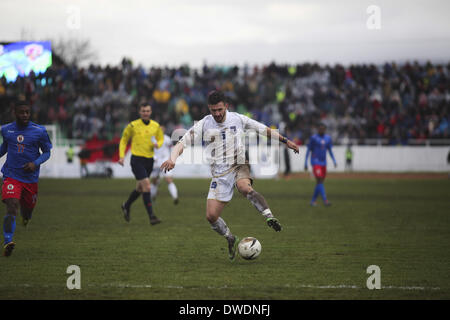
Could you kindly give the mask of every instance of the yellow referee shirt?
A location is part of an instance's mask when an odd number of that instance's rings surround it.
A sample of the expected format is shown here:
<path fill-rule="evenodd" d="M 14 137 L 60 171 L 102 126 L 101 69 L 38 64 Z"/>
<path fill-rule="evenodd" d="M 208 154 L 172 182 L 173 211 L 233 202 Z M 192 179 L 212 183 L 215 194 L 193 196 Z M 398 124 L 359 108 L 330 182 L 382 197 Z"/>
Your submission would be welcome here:
<path fill-rule="evenodd" d="M 158 147 L 161 147 L 164 141 L 164 135 L 158 123 L 152 120 L 146 125 L 142 119 L 139 119 L 134 121 L 130 122 L 124 130 L 120 141 L 119 150 L 119 154 L 120 158 L 124 158 L 127 145 L 130 139 L 132 140 L 131 145 L 131 151 L 132 155 L 150 158 L 154 157 L 154 143 L 152 137 L 155 137 Z"/>

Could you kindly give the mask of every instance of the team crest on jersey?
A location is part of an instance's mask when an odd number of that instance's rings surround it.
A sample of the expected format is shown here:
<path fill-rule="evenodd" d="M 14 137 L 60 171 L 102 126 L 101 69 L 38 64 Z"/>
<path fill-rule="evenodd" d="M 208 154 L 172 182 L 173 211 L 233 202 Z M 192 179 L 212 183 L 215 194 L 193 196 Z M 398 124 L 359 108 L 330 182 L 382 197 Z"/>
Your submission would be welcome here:
<path fill-rule="evenodd" d="M 9 190 L 13 190 L 14 189 L 14 185 L 13 184 L 9 184 L 8 186 L 7 184 L 7 189 Z"/>
<path fill-rule="evenodd" d="M 17 141 L 20 143 L 22 143 L 24 140 L 24 136 L 22 135 L 18 135 L 17 137 Z"/>
<path fill-rule="evenodd" d="M 325 144 L 325 140 L 321 140 L 321 144 Z"/>

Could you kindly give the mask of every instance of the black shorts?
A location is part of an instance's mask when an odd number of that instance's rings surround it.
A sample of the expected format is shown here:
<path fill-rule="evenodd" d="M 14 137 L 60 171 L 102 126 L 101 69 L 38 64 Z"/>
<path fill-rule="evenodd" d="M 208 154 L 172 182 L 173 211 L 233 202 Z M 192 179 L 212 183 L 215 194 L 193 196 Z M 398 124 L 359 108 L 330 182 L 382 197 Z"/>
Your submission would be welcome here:
<path fill-rule="evenodd" d="M 149 158 L 137 156 L 132 155 L 131 158 L 130 164 L 131 164 L 132 171 L 136 179 L 137 180 L 141 180 L 149 177 L 151 173 L 153 168 L 154 160 L 153 158 Z"/>

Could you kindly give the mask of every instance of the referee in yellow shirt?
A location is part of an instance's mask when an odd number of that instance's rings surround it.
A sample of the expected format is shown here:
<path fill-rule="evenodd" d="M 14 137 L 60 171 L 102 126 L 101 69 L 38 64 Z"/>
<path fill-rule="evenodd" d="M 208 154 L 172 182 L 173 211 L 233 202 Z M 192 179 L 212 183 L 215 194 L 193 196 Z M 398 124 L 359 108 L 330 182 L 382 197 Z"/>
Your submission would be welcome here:
<path fill-rule="evenodd" d="M 149 104 L 141 104 L 139 110 L 140 119 L 130 122 L 124 130 L 120 141 L 119 150 L 120 158 L 118 162 L 123 167 L 126 147 L 131 138 L 131 165 L 132 171 L 137 181 L 135 190 L 133 190 L 129 196 L 128 200 L 121 205 L 125 220 L 128 222 L 130 221 L 130 208 L 132 203 L 142 194 L 145 207 L 149 216 L 151 225 L 157 224 L 161 222 L 153 213 L 150 191 L 150 182 L 149 177 L 153 168 L 154 154 L 154 150 L 162 146 L 164 138 L 164 135 L 158 123 L 150 119 L 153 110 Z M 156 143 L 153 142 L 153 136 L 156 139 Z"/>

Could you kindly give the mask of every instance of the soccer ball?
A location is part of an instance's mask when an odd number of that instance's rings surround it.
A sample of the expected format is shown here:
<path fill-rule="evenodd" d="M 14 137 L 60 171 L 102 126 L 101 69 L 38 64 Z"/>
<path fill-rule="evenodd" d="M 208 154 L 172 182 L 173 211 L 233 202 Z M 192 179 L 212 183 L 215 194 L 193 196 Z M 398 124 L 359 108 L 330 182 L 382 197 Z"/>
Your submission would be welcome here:
<path fill-rule="evenodd" d="M 238 252 L 241 257 L 248 260 L 252 260 L 257 258 L 260 255 L 262 248 L 260 243 L 256 238 L 252 237 L 245 237 L 239 242 L 238 247 Z"/>

